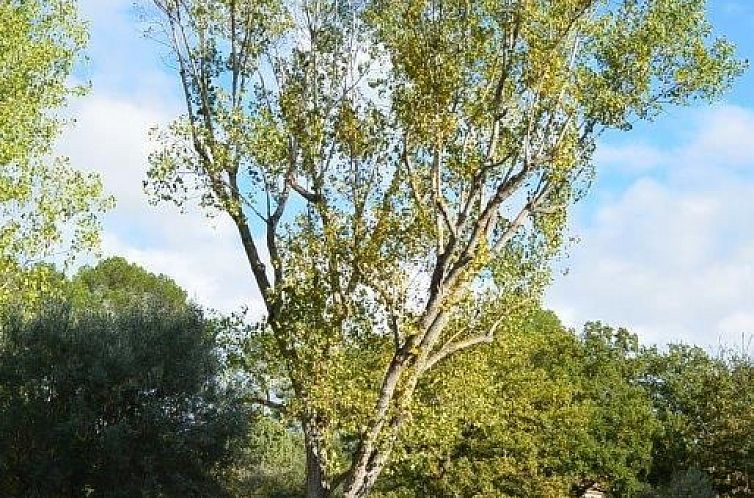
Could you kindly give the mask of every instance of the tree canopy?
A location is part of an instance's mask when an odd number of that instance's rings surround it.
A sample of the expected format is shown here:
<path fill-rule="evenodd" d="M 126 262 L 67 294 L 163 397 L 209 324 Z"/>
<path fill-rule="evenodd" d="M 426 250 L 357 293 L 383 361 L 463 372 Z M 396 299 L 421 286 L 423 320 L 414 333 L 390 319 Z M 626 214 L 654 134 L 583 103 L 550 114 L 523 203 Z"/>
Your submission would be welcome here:
<path fill-rule="evenodd" d="M 159 303 L 164 306 L 179 308 L 189 306 L 187 293 L 170 278 L 162 274 L 157 275 L 148 271 L 136 264 L 130 263 L 123 257 L 110 257 L 99 262 L 95 265 L 80 268 L 70 281 L 68 294 L 72 296 L 76 306 L 84 309 L 100 306 L 112 308 L 125 308 L 136 303 Z"/>
<path fill-rule="evenodd" d="M 214 473 L 214 466 L 228 457 L 228 442 L 244 432 L 246 415 L 239 398 L 219 384 L 220 363 L 216 352 L 216 324 L 205 321 L 200 312 L 187 308 L 177 310 L 157 305 L 145 305 L 109 312 L 83 312 L 50 305 L 32 318 L 18 313 L 2 314 L 0 342 L 0 494 L 4 496 L 79 497 L 183 496 L 188 497 L 225 496 L 224 488 Z"/>
<path fill-rule="evenodd" d="M 170 45 L 185 96 L 186 114 L 156 134 L 159 150 L 153 154 L 147 185 L 156 200 L 184 201 L 198 197 L 209 210 L 222 212 L 232 219 L 266 308 L 267 357 L 259 364 L 286 373 L 279 399 L 302 423 L 307 450 L 307 497 L 325 497 L 341 485 L 346 498 L 366 496 L 387 464 L 413 411 L 416 390 L 427 373 L 459 353 L 492 341 L 501 323 L 538 298 L 549 277 L 549 261 L 559 253 L 567 236 L 567 209 L 587 191 L 595 171 L 591 160 L 599 134 L 610 129 L 627 130 L 636 119 L 651 119 L 668 106 L 717 97 L 742 69 L 729 42 L 713 36 L 703 0 L 574 0 L 438 1 L 418 0 L 349 2 L 318 0 L 296 2 L 221 0 L 153 0 L 152 33 Z"/>
<path fill-rule="evenodd" d="M 667 484 L 668 477 L 697 467 L 707 472 L 717 492 L 730 496 L 750 496 L 752 491 L 752 479 L 754 475 L 754 362 L 751 358 L 728 351 L 722 351 L 716 357 L 701 348 L 684 345 L 671 345 L 668 352 L 663 354 L 654 349 L 647 351 L 647 382 L 655 409 L 664 430 L 656 435 L 653 446 L 654 455 L 652 471 L 648 477 L 655 484 Z"/>
<path fill-rule="evenodd" d="M 376 488 L 387 496 L 517 496 L 558 497 L 576 495 L 595 484 L 620 496 L 635 496 L 651 463 L 652 439 L 659 428 L 646 391 L 632 381 L 631 370 L 639 345 L 628 352 L 616 343 L 615 330 L 605 328 L 599 336 L 594 333 L 596 325 L 588 325 L 582 340 L 563 327 L 551 312 L 535 311 L 525 318 L 505 325 L 501 335 L 490 345 L 452 360 L 432 374 L 419 387 L 412 420 L 407 426 L 402 449 Z"/>
<path fill-rule="evenodd" d="M 39 0 L 25 1 L 11 0 L 0 3 L 0 302 L 13 297 L 31 300 L 44 291 L 52 267 L 38 264 L 51 260 L 67 261 L 81 251 L 96 247 L 99 227 L 97 214 L 111 204 L 111 199 L 104 198 L 101 184 L 97 176 L 72 169 L 65 158 L 52 157 L 54 143 L 66 121 L 59 112 L 73 96 L 81 94 L 86 86 L 71 84 L 72 71 L 87 41 L 87 33 L 77 13 L 76 2 L 71 0 L 45 1 Z"/>

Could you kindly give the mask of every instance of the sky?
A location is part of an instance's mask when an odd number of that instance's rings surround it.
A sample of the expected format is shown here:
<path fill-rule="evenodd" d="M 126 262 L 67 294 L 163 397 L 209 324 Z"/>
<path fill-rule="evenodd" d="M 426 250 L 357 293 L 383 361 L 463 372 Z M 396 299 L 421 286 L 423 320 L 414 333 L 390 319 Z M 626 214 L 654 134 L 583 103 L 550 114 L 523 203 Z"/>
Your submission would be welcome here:
<path fill-rule="evenodd" d="M 576 238 L 545 297 L 545 305 L 556 311 L 566 325 L 579 329 L 585 321 L 598 320 L 635 331 L 645 343 L 687 342 L 713 349 L 726 345 L 739 347 L 754 336 L 754 74 L 750 71 L 738 80 L 731 92 L 713 105 L 671 110 L 660 119 L 636 126 L 629 134 L 610 134 L 600 142 L 596 158 L 598 177 L 589 195 L 575 206 L 570 224 L 571 235 Z M 103 255 L 120 255 L 151 270 L 174 278 L 199 303 L 228 313 L 248 305 L 252 312 L 261 312 L 260 301 L 234 230 L 226 218 L 210 218 L 195 209 L 182 214 L 169 204 L 150 205 L 142 190 L 150 148 L 149 129 L 168 122 L 183 111 L 177 79 L 165 56 L 164 48 L 142 37 L 131 0 L 81 0 L 82 15 L 90 22 L 91 36 L 88 59 L 75 76 L 92 82 L 91 94 L 75 102 L 70 110 L 77 122 L 59 141 L 60 152 L 70 157 L 76 167 L 101 173 L 106 189 L 117 198 L 118 206 L 104 217 Z M 710 0 L 709 13 L 717 32 L 737 44 L 740 57 L 754 61 L 754 3 L 750 0 Z"/>

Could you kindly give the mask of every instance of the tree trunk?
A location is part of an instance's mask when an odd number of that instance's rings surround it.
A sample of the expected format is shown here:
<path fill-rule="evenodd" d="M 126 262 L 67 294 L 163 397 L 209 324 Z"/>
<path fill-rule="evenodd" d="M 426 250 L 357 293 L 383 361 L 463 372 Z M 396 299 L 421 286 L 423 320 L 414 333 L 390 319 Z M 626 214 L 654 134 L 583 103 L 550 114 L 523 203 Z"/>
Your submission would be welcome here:
<path fill-rule="evenodd" d="M 304 423 L 304 430 L 306 450 L 306 498 L 329 498 L 332 491 L 324 469 L 324 463 L 321 457 L 318 433 L 316 428 L 312 428 L 311 425 Z"/>
<path fill-rule="evenodd" d="M 364 469 L 355 469 L 352 478 L 347 482 L 345 491 L 344 492 L 344 498 L 364 498 L 368 496 L 384 466 L 384 461 L 372 467 Z"/>

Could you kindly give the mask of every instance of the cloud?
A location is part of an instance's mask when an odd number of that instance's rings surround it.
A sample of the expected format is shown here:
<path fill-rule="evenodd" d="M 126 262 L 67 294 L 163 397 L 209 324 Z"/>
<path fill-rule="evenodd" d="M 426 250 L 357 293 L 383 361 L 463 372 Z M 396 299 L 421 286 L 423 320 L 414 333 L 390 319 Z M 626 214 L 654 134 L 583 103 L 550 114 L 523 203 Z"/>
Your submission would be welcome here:
<path fill-rule="evenodd" d="M 597 164 L 607 164 L 616 169 L 621 169 L 625 173 L 633 173 L 633 174 L 646 172 L 655 168 L 662 164 L 666 158 L 664 153 L 656 148 L 643 144 L 633 144 L 622 146 L 612 146 L 608 144 L 598 149 L 595 155 L 595 160 Z"/>
<path fill-rule="evenodd" d="M 101 174 L 108 192 L 116 197 L 117 207 L 104 218 L 103 256 L 120 255 L 154 272 L 163 273 L 173 278 L 200 304 L 226 312 L 236 311 L 242 306 L 248 306 L 255 317 L 262 314 L 261 297 L 256 289 L 235 230 L 229 219 L 220 217 L 209 219 L 198 207 L 189 208 L 184 215 L 170 204 L 150 205 L 142 189 L 142 182 L 146 178 L 147 158 L 150 151 L 149 130 L 156 125 L 166 124 L 183 112 L 177 77 L 164 61 L 164 48 L 141 35 L 132 0 L 81 0 L 82 16 L 90 22 L 91 40 L 88 52 L 91 61 L 83 76 L 92 80 L 92 94 L 78 101 L 70 111 L 77 123 L 60 138 L 58 152 L 70 157 L 74 167 Z"/>
<path fill-rule="evenodd" d="M 742 333 L 754 334 L 754 223 L 754 152 L 749 144 L 754 132 L 754 111 L 745 108 L 729 106 L 697 113 L 689 127 L 674 145 L 643 143 L 608 147 L 609 153 L 600 156 L 599 168 L 622 168 L 635 176 L 618 195 L 591 200 L 591 205 L 578 211 L 574 229 L 582 242 L 572 250 L 568 275 L 557 279 L 545 300 L 572 326 L 596 319 L 630 327 L 650 343 L 687 342 L 713 347 L 719 343 L 738 343 Z M 652 168 L 646 168 L 647 157 L 652 159 Z"/>
<path fill-rule="evenodd" d="M 170 275 L 200 304 L 224 311 L 233 311 L 244 305 L 250 306 L 258 317 L 261 312 L 261 299 L 256 290 L 237 235 L 230 219 L 219 217 L 210 219 L 197 208 L 189 208 L 185 214 L 170 204 L 150 205 L 142 189 L 142 181 L 146 178 L 147 158 L 150 148 L 148 130 L 155 125 L 168 122 L 178 111 L 158 103 L 140 104 L 101 93 L 84 100 L 74 111 L 78 122 L 61 140 L 61 152 L 69 156 L 76 167 L 101 173 L 107 191 L 117 198 L 117 207 L 105 217 L 102 252 L 106 255 L 120 255 L 153 271 Z"/>

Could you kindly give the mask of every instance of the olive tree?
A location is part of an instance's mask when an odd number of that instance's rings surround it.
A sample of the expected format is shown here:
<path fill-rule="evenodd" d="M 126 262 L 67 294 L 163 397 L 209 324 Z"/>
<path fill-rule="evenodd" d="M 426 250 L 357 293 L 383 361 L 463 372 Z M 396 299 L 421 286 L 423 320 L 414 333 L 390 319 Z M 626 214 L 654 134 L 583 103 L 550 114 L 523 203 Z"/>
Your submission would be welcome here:
<path fill-rule="evenodd" d="M 666 107 L 717 96 L 742 68 L 727 41 L 713 37 L 702 0 L 174 0 L 152 0 L 149 33 L 169 47 L 185 95 L 186 113 L 154 135 L 159 144 L 145 185 L 157 200 L 185 201 L 198 198 L 210 213 L 228 216 L 235 225 L 251 274 L 264 300 L 266 318 L 259 334 L 267 349 L 254 365 L 286 374 L 273 396 L 260 396 L 259 402 L 301 421 L 307 450 L 307 496 L 326 496 L 341 486 L 346 497 L 367 496 L 401 438 L 416 388 L 429 370 L 459 352 L 491 342 L 501 321 L 517 313 L 523 301 L 536 300 L 548 279 L 548 263 L 564 246 L 568 208 L 588 189 L 595 171 L 591 160 L 599 134 L 609 129 L 627 130 L 635 120 L 653 118 Z"/>
<path fill-rule="evenodd" d="M 228 461 L 229 443 L 246 431 L 245 411 L 237 394 L 220 383 L 221 364 L 216 351 L 219 326 L 188 305 L 180 309 L 156 294 L 151 303 L 139 303 L 113 310 L 75 309 L 61 305 L 45 305 L 42 311 L 28 318 L 12 309 L 0 312 L 3 339 L 0 343 L 0 495 L 38 497 L 227 496 L 220 481 L 213 474 L 214 467 Z"/>

